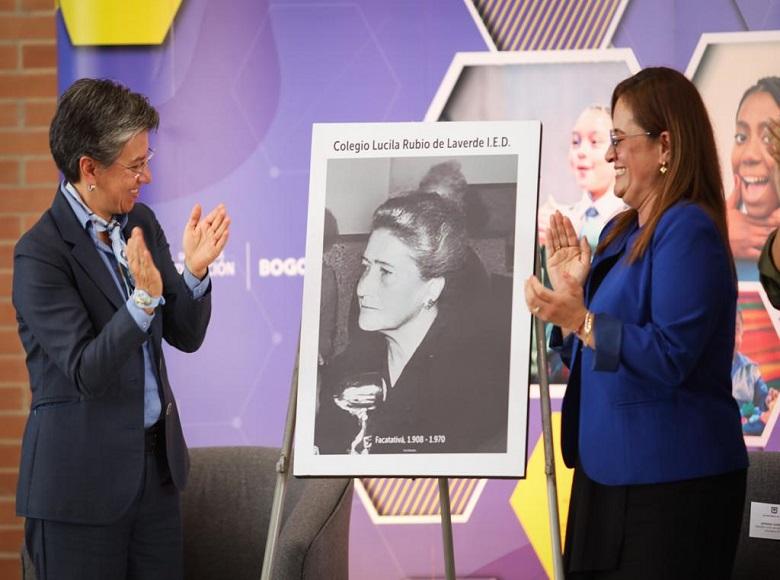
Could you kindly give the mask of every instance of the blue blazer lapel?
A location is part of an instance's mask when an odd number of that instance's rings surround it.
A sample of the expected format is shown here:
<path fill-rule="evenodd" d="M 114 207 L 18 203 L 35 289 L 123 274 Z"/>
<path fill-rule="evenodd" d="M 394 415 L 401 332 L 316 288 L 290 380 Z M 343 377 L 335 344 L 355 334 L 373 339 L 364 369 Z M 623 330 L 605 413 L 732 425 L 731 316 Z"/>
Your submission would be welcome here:
<path fill-rule="evenodd" d="M 74 258 L 82 267 L 86 276 L 90 278 L 108 299 L 117 309 L 123 306 L 125 300 L 119 291 L 110 273 L 101 259 L 90 235 L 83 229 L 62 193 L 58 190 L 51 208 L 51 213 L 64 241 L 72 246 L 72 254 Z"/>
<path fill-rule="evenodd" d="M 589 304 L 591 299 L 604 277 L 615 264 L 625 251 L 627 242 L 632 233 L 636 230 L 636 222 L 633 226 L 629 227 L 615 239 L 611 243 L 604 251 L 596 255 L 591 265 L 591 271 L 586 283 L 585 294 L 586 304 Z"/>
<path fill-rule="evenodd" d="M 628 228 L 618 237 L 601 253 L 597 254 L 592 263 L 590 272 L 585 285 L 585 305 L 589 305 L 593 295 L 607 274 L 623 254 L 629 237 L 636 229 L 636 222 L 634 225 Z M 578 362 L 580 347 L 580 342 L 579 337 L 574 336 L 572 359 L 571 357 L 572 369 Z"/>

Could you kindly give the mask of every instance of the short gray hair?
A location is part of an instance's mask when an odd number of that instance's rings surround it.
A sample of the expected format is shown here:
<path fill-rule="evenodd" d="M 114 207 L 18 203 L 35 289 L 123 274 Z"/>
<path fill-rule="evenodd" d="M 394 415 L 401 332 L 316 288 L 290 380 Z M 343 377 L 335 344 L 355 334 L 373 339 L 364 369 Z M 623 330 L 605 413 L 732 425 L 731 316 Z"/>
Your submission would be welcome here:
<path fill-rule="evenodd" d="M 131 91 L 126 87 L 112 80 L 83 78 L 76 81 L 61 95 L 51 124 L 49 138 L 52 155 L 57 166 L 69 182 L 80 181 L 79 159 L 86 155 L 106 166 L 111 165 L 117 159 L 126 143 L 137 134 L 145 130 L 156 130 L 159 125 L 159 114 L 145 96 Z"/>

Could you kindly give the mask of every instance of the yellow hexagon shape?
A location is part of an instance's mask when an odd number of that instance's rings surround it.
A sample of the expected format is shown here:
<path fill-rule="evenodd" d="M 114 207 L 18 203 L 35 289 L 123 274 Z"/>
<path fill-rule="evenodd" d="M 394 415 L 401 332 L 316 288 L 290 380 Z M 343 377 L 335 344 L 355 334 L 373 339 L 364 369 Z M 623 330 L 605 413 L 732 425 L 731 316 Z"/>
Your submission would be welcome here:
<path fill-rule="evenodd" d="M 536 554 L 551 579 L 553 574 L 549 518 L 548 508 L 546 476 L 544 472 L 544 454 L 543 439 L 541 435 L 536 443 L 527 465 L 526 479 L 519 481 L 510 498 L 510 505 L 518 518 Z M 558 503 L 562 535 L 561 546 L 565 537 L 566 524 L 573 474 L 573 470 L 566 468 L 560 453 L 560 430 L 561 418 L 560 413 L 552 413 L 554 447 L 557 452 L 555 456 L 555 463 Z"/>
<path fill-rule="evenodd" d="M 59 0 L 60 9 L 72 43 L 76 46 L 141 45 L 158 45 L 163 42 L 182 0 Z"/>

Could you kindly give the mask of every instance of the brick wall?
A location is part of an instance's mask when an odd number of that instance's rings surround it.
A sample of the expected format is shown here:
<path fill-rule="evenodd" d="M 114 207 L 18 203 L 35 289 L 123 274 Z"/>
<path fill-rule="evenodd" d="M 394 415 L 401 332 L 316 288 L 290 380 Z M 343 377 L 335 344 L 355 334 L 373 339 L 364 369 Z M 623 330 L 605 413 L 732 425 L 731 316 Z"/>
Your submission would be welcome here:
<path fill-rule="evenodd" d="M 17 580 L 21 577 L 17 552 L 23 541 L 22 519 L 15 516 L 14 500 L 18 469 L 20 439 L 29 405 L 29 391 L 21 346 L 16 333 L 15 317 L 10 297 L 12 270 L 12 253 L 15 242 L 49 204 L 56 186 L 57 173 L 48 151 L 48 125 L 54 110 L 56 95 L 56 44 L 54 0 L 0 0 L 0 579 Z"/>

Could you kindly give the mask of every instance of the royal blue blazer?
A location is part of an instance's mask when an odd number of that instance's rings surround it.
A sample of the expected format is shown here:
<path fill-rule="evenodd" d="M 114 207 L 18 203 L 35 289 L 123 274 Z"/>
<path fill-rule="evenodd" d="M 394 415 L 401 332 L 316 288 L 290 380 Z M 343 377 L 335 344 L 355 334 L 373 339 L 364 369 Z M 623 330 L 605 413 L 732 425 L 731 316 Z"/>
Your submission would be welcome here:
<path fill-rule="evenodd" d="M 682 480 L 724 473 L 747 467 L 748 461 L 742 434 L 738 407 L 731 394 L 730 370 L 733 355 L 737 287 L 731 259 L 714 221 L 697 205 L 680 202 L 664 213 L 642 258 L 629 265 L 628 254 L 641 229 L 636 222 L 595 257 L 585 287 L 586 306 L 595 314 L 595 350 L 583 346 L 573 334 L 558 344 L 571 372 L 563 404 L 562 452 L 567 465 L 574 468 L 577 458 L 588 477 L 605 485 L 642 484 Z M 614 226 L 614 219 L 601 235 Z"/>

